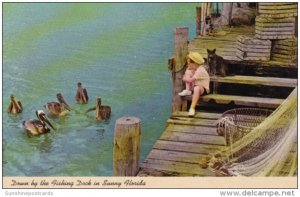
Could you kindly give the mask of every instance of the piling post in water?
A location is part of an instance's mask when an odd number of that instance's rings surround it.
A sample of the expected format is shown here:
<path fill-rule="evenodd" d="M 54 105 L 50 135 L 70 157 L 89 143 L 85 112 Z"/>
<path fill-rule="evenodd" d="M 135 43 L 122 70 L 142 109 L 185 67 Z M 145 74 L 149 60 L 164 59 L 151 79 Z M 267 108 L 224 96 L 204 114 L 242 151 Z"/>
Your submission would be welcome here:
<path fill-rule="evenodd" d="M 138 172 L 139 168 L 140 150 L 140 146 L 141 130 L 140 119 L 133 117 L 124 117 L 117 119 L 115 124 L 114 139 L 114 143 L 113 166 L 113 176 L 135 176 Z"/>
<path fill-rule="evenodd" d="M 199 36 L 201 33 L 201 7 L 196 7 L 196 36 Z"/>
<path fill-rule="evenodd" d="M 175 65 L 171 66 L 169 65 L 172 69 L 173 92 L 172 105 L 172 111 L 174 112 L 183 110 L 182 109 L 182 100 L 180 96 L 177 94 L 180 92 L 184 89 L 184 85 L 183 81 L 182 81 L 186 66 L 186 57 L 188 53 L 188 37 L 189 31 L 188 27 L 176 27 L 174 30 L 174 50 L 173 61 L 169 60 L 169 64 L 171 61 Z"/>

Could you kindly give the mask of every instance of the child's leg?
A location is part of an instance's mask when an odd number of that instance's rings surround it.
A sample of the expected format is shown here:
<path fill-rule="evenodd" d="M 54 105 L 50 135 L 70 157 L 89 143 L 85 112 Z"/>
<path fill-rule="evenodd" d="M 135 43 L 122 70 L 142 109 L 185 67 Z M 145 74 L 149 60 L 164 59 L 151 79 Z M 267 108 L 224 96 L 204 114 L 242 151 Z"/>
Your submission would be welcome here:
<path fill-rule="evenodd" d="M 192 91 L 194 86 L 194 82 L 185 82 L 186 91 L 187 90 L 188 90 Z M 189 78 L 193 77 L 194 74 L 192 70 L 187 69 L 185 72 L 185 77 Z"/>
<path fill-rule="evenodd" d="M 201 96 L 204 92 L 204 88 L 201 86 L 194 86 L 194 91 L 192 99 L 191 107 L 189 108 L 194 109 L 195 109 L 196 106 L 200 98 L 200 94 Z"/>

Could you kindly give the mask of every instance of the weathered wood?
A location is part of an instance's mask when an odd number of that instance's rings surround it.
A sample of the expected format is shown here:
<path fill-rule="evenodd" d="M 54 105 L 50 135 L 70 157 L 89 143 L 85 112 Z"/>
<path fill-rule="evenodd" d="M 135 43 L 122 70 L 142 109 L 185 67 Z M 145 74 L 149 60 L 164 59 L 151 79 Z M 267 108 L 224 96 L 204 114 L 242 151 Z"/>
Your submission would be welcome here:
<path fill-rule="evenodd" d="M 114 147 L 113 164 L 113 168 L 114 176 L 135 176 L 139 170 L 140 148 L 141 129 L 140 120 L 134 117 L 123 117 L 116 120 L 115 126 L 114 137 Z"/>
<path fill-rule="evenodd" d="M 289 63 L 277 61 L 272 60 L 264 62 L 262 61 L 245 61 L 229 59 L 226 59 L 226 62 L 230 64 L 248 65 L 256 66 L 269 67 L 273 67 L 290 68 L 297 68 L 297 64 L 295 63 Z"/>
<path fill-rule="evenodd" d="M 285 59 L 274 57 L 270 58 L 275 61 L 278 61 L 284 63 L 294 63 L 297 61 L 295 60 L 289 59 Z"/>
<path fill-rule="evenodd" d="M 281 45 L 277 44 L 277 46 L 275 43 L 275 47 L 274 45 L 275 50 L 280 50 L 292 52 L 297 52 L 297 47 Z"/>
<path fill-rule="evenodd" d="M 270 59 L 270 57 L 243 57 L 243 60 L 247 60 L 258 61 L 269 61 Z"/>
<path fill-rule="evenodd" d="M 269 58 L 270 56 L 270 50 L 264 51 L 266 50 L 259 50 L 261 51 L 257 50 L 257 52 L 255 49 L 249 50 L 242 50 L 238 48 L 238 50 L 236 52 L 237 55 L 246 56 L 243 58 L 250 57 L 264 57 Z"/>
<path fill-rule="evenodd" d="M 215 120 L 207 119 L 195 119 L 187 117 L 172 117 L 167 120 L 167 124 L 181 124 L 186 125 L 203 126 L 211 126 L 215 125 Z"/>
<path fill-rule="evenodd" d="M 237 47 L 237 51 L 235 52 L 239 53 L 240 51 L 241 56 L 242 54 L 243 56 L 244 52 L 251 53 L 251 52 L 258 53 L 264 53 L 270 55 L 271 48 L 256 48 L 260 45 L 258 45 L 254 47 L 249 46 L 251 47 L 247 46 L 246 47 L 244 46 L 239 46 Z"/>
<path fill-rule="evenodd" d="M 175 65 L 172 71 L 173 89 L 172 107 L 172 111 L 181 111 L 182 103 L 181 97 L 177 94 L 180 92 L 184 89 L 184 85 L 182 81 L 182 80 L 184 73 L 184 68 L 186 64 L 186 57 L 188 53 L 188 27 L 178 27 L 174 29 L 174 53 Z"/>
<path fill-rule="evenodd" d="M 150 168 L 146 168 L 145 165 L 139 172 L 137 176 L 148 177 L 146 176 L 156 177 L 160 177 L 177 176 L 187 176 L 189 177 L 196 176 L 196 175 L 189 173 L 182 173 L 166 170 L 160 170 L 151 168 L 151 166 L 148 167 Z"/>
<path fill-rule="evenodd" d="M 297 45 L 298 43 L 296 38 L 291 38 L 293 39 L 278 40 L 274 41 L 274 47 L 271 59 L 284 62 L 296 62 L 298 58 L 298 49 L 297 51 L 298 46 Z"/>
<path fill-rule="evenodd" d="M 295 50 L 299 47 L 297 47 L 297 43 L 287 42 L 276 43 L 279 41 L 285 41 L 283 40 L 276 40 L 275 43 L 275 47 L 276 47 L 288 50 Z"/>
<path fill-rule="evenodd" d="M 243 60 L 255 60 L 268 61 L 270 60 L 271 46 L 271 41 L 269 40 L 263 40 L 257 39 L 252 36 L 239 36 L 237 40 L 238 46 L 237 44 L 236 56 Z M 259 46 L 262 46 L 262 49 L 255 49 Z"/>
<path fill-rule="evenodd" d="M 206 144 L 215 145 L 223 145 L 225 144 L 224 137 L 218 136 L 204 135 L 188 133 L 179 132 L 169 131 L 165 131 L 160 138 L 160 140 L 176 141 L 192 143 Z"/>
<path fill-rule="evenodd" d="M 285 35 L 289 35 L 293 36 L 294 35 L 294 31 L 268 31 L 260 30 L 256 29 L 255 32 L 257 34 L 269 36 L 276 36 Z"/>
<path fill-rule="evenodd" d="M 273 27 L 277 28 L 284 27 L 295 27 L 295 23 L 289 22 L 291 23 L 286 22 L 282 23 L 270 23 L 272 22 L 268 23 L 260 22 L 256 22 L 255 26 L 256 28 L 259 27 L 264 27 L 268 28 Z"/>
<path fill-rule="evenodd" d="M 280 54 L 274 53 L 276 54 L 272 54 L 272 58 L 273 57 L 284 59 L 290 59 L 292 61 L 296 60 L 298 56 L 294 55 L 290 55 Z"/>
<path fill-rule="evenodd" d="M 255 107 L 272 108 L 276 108 L 285 100 L 283 99 L 268 98 L 252 97 L 242 96 L 228 95 L 214 94 L 211 94 L 203 96 L 202 95 L 201 100 L 204 102 L 208 102 L 212 101 L 217 103 L 220 104 L 228 104 L 233 102 L 235 105 L 250 106 Z"/>
<path fill-rule="evenodd" d="M 297 79 L 280 78 L 272 77 L 264 77 L 250 76 L 246 76 L 237 75 L 233 76 L 229 76 L 223 77 L 213 76 L 209 79 L 214 82 L 216 81 L 222 83 L 230 83 L 239 84 L 264 85 L 268 86 L 287 87 L 296 87 L 297 85 Z"/>
<path fill-rule="evenodd" d="M 200 160 L 203 156 L 205 156 L 204 154 L 180 152 L 174 151 L 160 150 L 156 149 L 152 149 L 147 157 L 147 159 L 160 160 L 162 159 L 165 160 L 177 162 L 189 163 L 193 164 L 198 164 Z"/>
<path fill-rule="evenodd" d="M 184 152 L 197 153 L 207 155 L 205 154 L 214 153 L 220 151 L 224 148 L 224 146 L 216 145 L 212 145 L 195 143 L 191 143 L 175 141 L 159 140 L 158 140 L 153 147 L 155 149 L 166 150 Z"/>
<path fill-rule="evenodd" d="M 200 119 L 198 118 L 207 119 L 216 119 L 220 118 L 222 114 L 218 113 L 206 112 L 199 112 L 192 118 Z M 175 112 L 171 114 L 171 117 L 188 117 L 188 112 Z"/>
<path fill-rule="evenodd" d="M 291 5 L 295 5 L 295 2 L 259 2 L 259 6 L 280 6 Z"/>
<path fill-rule="evenodd" d="M 236 56 L 226 56 L 224 55 L 222 56 L 224 60 L 229 61 L 235 61 L 236 62 L 243 61 L 243 60 Z"/>
<path fill-rule="evenodd" d="M 297 12 L 297 8 L 292 8 L 290 9 L 259 9 L 259 14 L 270 14 L 274 15 L 279 14 L 288 14 L 286 13 L 290 14 L 291 13 L 296 14 Z"/>
<path fill-rule="evenodd" d="M 296 50 L 292 51 L 283 50 L 279 48 L 275 48 L 273 51 L 273 54 L 280 54 L 285 55 L 286 58 L 292 57 L 296 57 L 297 55 L 297 51 Z"/>
<path fill-rule="evenodd" d="M 201 34 L 201 7 L 198 7 L 197 5 L 196 10 L 196 36 Z"/>
<path fill-rule="evenodd" d="M 257 16 L 255 19 L 257 24 L 257 22 L 264 23 L 276 23 L 274 24 L 283 23 L 295 23 L 295 19 L 294 17 L 282 18 L 272 18 L 260 16 Z"/>
<path fill-rule="evenodd" d="M 292 31 L 293 32 L 295 31 L 295 27 L 291 26 L 293 27 L 264 27 L 256 26 L 256 28 L 255 29 L 259 31 L 268 32 L 288 32 Z"/>
<path fill-rule="evenodd" d="M 267 51 L 271 49 L 271 45 L 266 44 L 268 45 L 259 44 L 261 45 L 257 44 L 256 46 L 256 44 L 250 45 L 249 46 L 239 42 L 237 42 L 236 46 L 241 49 L 244 48 L 245 50 L 249 50 L 254 48 L 257 49 L 265 49 Z"/>
<path fill-rule="evenodd" d="M 202 50 L 206 50 L 207 48 L 209 49 L 220 48 L 220 50 L 218 50 L 218 52 L 223 51 L 233 51 L 237 44 L 236 42 L 232 42 L 225 44 L 227 43 L 216 42 L 214 43 L 198 43 L 199 47 L 195 46 L 195 49 Z M 226 49 L 225 47 L 226 45 Z"/>
<path fill-rule="evenodd" d="M 194 134 L 209 135 L 215 136 L 217 135 L 216 131 L 216 127 L 217 121 L 216 122 L 214 125 L 204 126 L 191 125 L 177 124 L 170 124 L 167 128 L 166 130 L 173 132 L 177 132 L 190 133 Z"/>
<path fill-rule="evenodd" d="M 269 46 L 271 45 L 271 41 L 269 40 L 263 40 L 255 39 L 255 38 L 251 36 L 252 37 L 248 36 L 240 36 L 237 38 L 238 42 L 240 42 L 242 44 L 247 45 L 245 46 L 252 45 L 265 45 Z"/>
<path fill-rule="evenodd" d="M 176 27 L 174 30 L 174 50 L 175 66 L 175 70 L 173 71 L 177 72 L 183 69 L 183 68 L 186 64 L 186 56 L 188 53 L 188 35 L 189 31 L 188 27 Z"/>
<path fill-rule="evenodd" d="M 241 55 L 237 53 L 236 56 L 243 60 L 249 60 L 264 61 L 269 61 L 270 59 L 270 55 L 268 56 L 258 56 L 252 55 L 254 56 L 248 55 Z"/>
<path fill-rule="evenodd" d="M 274 4 L 273 6 L 273 4 L 267 5 L 263 5 L 259 4 L 259 10 L 280 10 L 284 9 L 282 10 L 291 9 L 297 9 L 298 5 L 297 7 L 297 4 L 279 5 Z"/>
<path fill-rule="evenodd" d="M 291 12 L 293 13 L 289 13 L 281 14 L 282 13 L 274 14 L 263 14 L 259 15 L 262 17 L 271 18 L 278 18 L 278 19 L 291 17 L 295 17 L 297 16 L 297 12 Z"/>
<path fill-rule="evenodd" d="M 139 170 L 138 176 L 215 176 L 212 172 L 207 169 L 200 168 L 199 162 L 202 157 L 210 153 L 213 153 L 221 150 L 224 146 L 225 142 L 223 137 L 217 136 L 215 127 L 196 126 L 178 125 L 170 124 L 166 129 L 160 138 L 154 145 L 144 162 L 142 162 L 140 172 Z M 203 112 L 195 115 L 197 116 L 193 119 L 198 119 L 198 123 L 202 119 L 215 121 L 222 115 L 218 113 L 207 113 Z M 172 117 L 178 117 L 182 119 L 188 119 L 186 112 L 174 112 Z M 208 114 L 208 117 L 204 116 Z"/>
<path fill-rule="evenodd" d="M 173 56 L 169 58 L 168 61 L 168 67 L 169 71 L 173 71 L 175 66 L 175 60 L 174 56 Z"/>
<path fill-rule="evenodd" d="M 266 35 L 263 33 L 262 35 L 258 34 L 255 34 L 256 39 L 257 38 L 270 40 L 268 39 L 286 39 L 293 38 L 293 34 L 281 35 Z"/>
<path fill-rule="evenodd" d="M 280 40 L 276 40 L 275 43 L 277 45 L 281 45 L 292 46 L 296 46 L 297 48 L 298 44 L 298 39 L 294 37 L 292 39 Z"/>
<path fill-rule="evenodd" d="M 185 175 L 192 176 L 214 176 L 214 173 L 208 169 L 202 169 L 199 164 L 193 164 L 181 162 L 172 161 L 160 160 L 151 159 L 147 159 L 140 165 L 144 168 L 149 168 L 157 170 L 165 171 L 169 171 L 169 176 L 171 176 L 172 172 L 174 172 L 173 176 L 187 176 Z"/>

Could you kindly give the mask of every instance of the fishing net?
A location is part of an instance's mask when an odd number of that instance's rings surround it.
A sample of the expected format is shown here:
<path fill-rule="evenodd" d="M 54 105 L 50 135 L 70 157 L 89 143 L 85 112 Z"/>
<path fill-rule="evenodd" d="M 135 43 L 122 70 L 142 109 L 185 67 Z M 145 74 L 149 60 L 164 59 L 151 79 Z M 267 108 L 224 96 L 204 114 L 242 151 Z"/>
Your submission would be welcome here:
<path fill-rule="evenodd" d="M 235 127 L 238 128 L 243 128 L 241 127 L 251 128 L 251 130 L 246 132 L 238 132 L 236 129 L 236 133 L 240 133 L 235 139 L 231 137 L 231 143 L 226 142 L 228 146 L 221 153 L 213 154 L 207 157 L 208 167 L 218 175 L 235 176 L 297 176 L 297 86 L 288 97 L 274 112 L 267 116 L 268 112 L 266 112 L 266 116 L 261 118 L 265 119 L 256 125 L 258 126 L 249 126 Z M 229 133 L 228 129 L 232 129 L 235 121 L 229 115 L 223 126 L 225 133 Z M 247 118 L 243 120 L 247 123 Z M 242 131 L 246 131 L 244 128 Z"/>
<path fill-rule="evenodd" d="M 236 108 L 227 111 L 223 113 L 217 125 L 217 133 L 220 135 L 225 137 L 227 147 L 229 145 L 230 145 L 241 138 L 247 134 L 254 128 L 260 124 L 264 119 L 270 115 L 273 111 L 268 109 L 252 108 Z"/>

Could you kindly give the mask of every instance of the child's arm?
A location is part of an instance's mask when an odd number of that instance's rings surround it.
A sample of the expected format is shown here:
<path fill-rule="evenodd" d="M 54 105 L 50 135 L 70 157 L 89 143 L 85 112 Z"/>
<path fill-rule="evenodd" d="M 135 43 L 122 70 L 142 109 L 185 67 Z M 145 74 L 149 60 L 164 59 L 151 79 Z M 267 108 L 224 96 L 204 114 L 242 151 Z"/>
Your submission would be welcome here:
<path fill-rule="evenodd" d="M 191 83 L 195 81 L 196 79 L 192 76 L 184 76 L 183 81 L 186 82 Z"/>
<path fill-rule="evenodd" d="M 183 81 L 186 82 L 190 83 L 195 81 L 195 78 L 193 77 L 195 73 L 195 71 L 189 69 L 188 71 L 187 69 L 183 77 Z"/>

